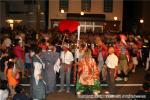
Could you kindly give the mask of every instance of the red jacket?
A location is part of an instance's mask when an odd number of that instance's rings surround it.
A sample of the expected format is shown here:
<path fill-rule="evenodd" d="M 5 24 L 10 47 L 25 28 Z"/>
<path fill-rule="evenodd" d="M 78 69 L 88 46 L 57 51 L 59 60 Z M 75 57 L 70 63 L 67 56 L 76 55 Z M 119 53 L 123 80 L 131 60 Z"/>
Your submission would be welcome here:
<path fill-rule="evenodd" d="M 23 61 L 24 63 L 25 61 L 25 54 L 23 49 L 20 45 L 16 45 L 15 47 L 14 45 L 13 52 L 15 56 L 16 54 L 17 58 L 21 58 Z"/>

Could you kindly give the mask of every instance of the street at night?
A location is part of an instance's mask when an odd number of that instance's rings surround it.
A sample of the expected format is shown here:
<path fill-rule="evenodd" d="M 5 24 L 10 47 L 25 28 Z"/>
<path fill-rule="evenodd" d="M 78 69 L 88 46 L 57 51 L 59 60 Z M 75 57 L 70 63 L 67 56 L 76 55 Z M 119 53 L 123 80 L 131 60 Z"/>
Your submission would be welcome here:
<path fill-rule="evenodd" d="M 150 100 L 150 42 L 150 15 L 149 11 L 150 7 L 150 0 L 0 0 L 0 100 Z"/>

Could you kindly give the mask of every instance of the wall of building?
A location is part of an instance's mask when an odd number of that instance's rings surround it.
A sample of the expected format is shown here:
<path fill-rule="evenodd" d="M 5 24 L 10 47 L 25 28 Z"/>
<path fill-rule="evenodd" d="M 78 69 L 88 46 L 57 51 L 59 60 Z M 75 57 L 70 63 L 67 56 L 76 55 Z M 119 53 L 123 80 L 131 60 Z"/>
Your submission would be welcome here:
<path fill-rule="evenodd" d="M 6 17 L 6 11 L 5 6 L 5 2 L 0 2 L 0 27 L 2 27 L 6 26 L 6 21 L 5 23 Z"/>
<path fill-rule="evenodd" d="M 104 5 L 103 0 L 91 0 L 91 10 L 90 12 L 86 12 L 84 13 L 93 14 L 105 14 L 106 16 L 106 20 L 114 20 L 114 16 L 117 16 L 119 21 L 121 21 L 120 28 L 121 31 L 122 29 L 122 25 L 123 9 L 123 0 L 113 0 L 113 12 L 111 13 L 106 13 L 103 11 Z M 60 14 L 59 7 L 59 0 L 49 0 L 49 28 L 51 27 L 50 22 L 51 19 L 65 19 L 66 17 L 66 13 L 62 14 L 61 12 Z M 69 8 L 67 13 L 80 13 L 81 11 L 81 0 L 69 0 Z"/>
<path fill-rule="evenodd" d="M 0 0 L 0 27 L 4 26 L 8 26 L 8 23 L 5 22 L 6 19 L 16 19 L 14 20 L 18 19 L 23 20 L 22 22 L 18 24 L 16 22 L 16 25 L 24 25 L 28 28 L 37 30 L 36 29 L 36 27 L 37 23 L 36 25 L 37 17 L 36 6 L 38 5 L 34 4 L 26 4 L 25 5 L 24 0 L 6 0 L 2 2 Z M 40 14 L 40 29 L 45 29 L 46 26 L 45 25 L 46 21 L 45 23 L 45 4 L 44 0 L 40 0 L 40 12 L 44 13 L 42 14 Z"/>

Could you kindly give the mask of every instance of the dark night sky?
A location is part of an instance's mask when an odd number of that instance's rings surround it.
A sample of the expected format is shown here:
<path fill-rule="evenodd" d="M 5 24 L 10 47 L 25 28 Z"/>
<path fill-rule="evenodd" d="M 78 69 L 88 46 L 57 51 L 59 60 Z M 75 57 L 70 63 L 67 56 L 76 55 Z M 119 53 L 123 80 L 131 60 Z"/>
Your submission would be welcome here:
<path fill-rule="evenodd" d="M 132 31 L 132 27 L 136 24 L 139 18 L 141 18 L 142 3 L 142 1 L 138 0 L 124 0 L 124 6 L 123 10 L 124 8 L 123 15 L 123 31 Z"/>
<path fill-rule="evenodd" d="M 150 0 L 124 0 L 124 4 L 123 19 L 123 31 L 126 32 L 132 32 L 134 27 L 135 28 L 137 29 L 137 32 L 150 32 L 150 18 L 149 20 L 150 16 Z M 144 20 L 144 23 L 143 24 L 139 23 L 139 20 L 142 19 Z"/>

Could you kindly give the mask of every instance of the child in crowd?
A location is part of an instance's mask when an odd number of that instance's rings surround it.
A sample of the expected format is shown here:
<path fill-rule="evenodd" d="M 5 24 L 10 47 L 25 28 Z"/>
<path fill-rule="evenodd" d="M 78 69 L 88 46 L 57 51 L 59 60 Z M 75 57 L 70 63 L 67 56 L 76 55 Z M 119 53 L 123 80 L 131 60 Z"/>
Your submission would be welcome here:
<path fill-rule="evenodd" d="M 16 78 L 17 74 L 17 72 L 13 70 L 14 66 L 14 62 L 10 61 L 9 61 L 7 65 L 8 67 L 7 72 L 6 70 L 8 79 L 8 85 L 12 95 L 14 95 L 14 91 L 15 87 L 18 83 Z"/>

